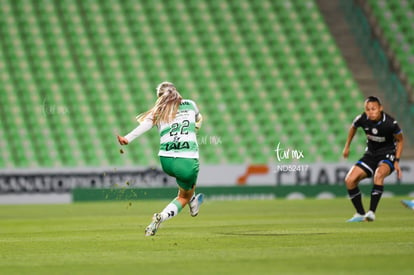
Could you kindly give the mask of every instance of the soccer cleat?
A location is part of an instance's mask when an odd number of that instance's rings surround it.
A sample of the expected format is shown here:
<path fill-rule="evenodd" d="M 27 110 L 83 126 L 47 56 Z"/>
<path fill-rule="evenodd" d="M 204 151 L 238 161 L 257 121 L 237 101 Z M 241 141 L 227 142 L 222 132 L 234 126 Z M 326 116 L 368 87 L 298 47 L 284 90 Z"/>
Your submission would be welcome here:
<path fill-rule="evenodd" d="M 191 217 L 192 216 L 194 217 L 198 215 L 200 205 L 203 203 L 204 199 L 204 194 L 200 193 L 195 196 L 194 195 L 190 201 L 189 205 Z"/>
<path fill-rule="evenodd" d="M 162 219 L 161 214 L 157 213 L 156 212 L 153 216 L 152 221 L 147 227 L 145 231 L 145 236 L 154 236 L 158 229 L 162 221 Z"/>
<path fill-rule="evenodd" d="M 412 200 L 401 200 L 401 202 L 404 206 L 413 210 L 414 210 L 414 201 Z"/>
<path fill-rule="evenodd" d="M 350 219 L 346 221 L 349 222 L 362 222 L 366 219 L 364 219 L 364 215 L 362 215 L 358 213 L 357 213 Z"/>
<path fill-rule="evenodd" d="M 369 211 L 365 214 L 364 219 L 366 221 L 371 222 L 375 221 L 375 214 L 374 212 L 370 210 L 371 211 Z"/>

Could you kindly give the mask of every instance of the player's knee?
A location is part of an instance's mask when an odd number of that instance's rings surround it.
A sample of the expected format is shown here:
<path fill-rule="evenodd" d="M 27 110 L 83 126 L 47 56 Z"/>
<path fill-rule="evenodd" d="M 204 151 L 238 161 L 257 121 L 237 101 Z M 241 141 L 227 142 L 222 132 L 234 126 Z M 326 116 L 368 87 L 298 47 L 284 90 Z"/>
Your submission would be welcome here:
<path fill-rule="evenodd" d="M 346 176 L 344 181 L 347 188 L 347 189 L 351 189 L 355 188 L 358 182 L 357 182 L 356 178 L 350 175 L 348 175 Z"/>
<path fill-rule="evenodd" d="M 374 174 L 374 182 L 381 181 L 382 181 L 389 175 L 391 171 L 389 167 L 384 165 L 376 169 L 375 173 Z"/>
<path fill-rule="evenodd" d="M 387 172 L 379 170 L 377 170 L 374 175 L 374 179 L 373 177 L 374 183 L 381 182 L 385 179 L 384 178 L 389 174 Z"/>

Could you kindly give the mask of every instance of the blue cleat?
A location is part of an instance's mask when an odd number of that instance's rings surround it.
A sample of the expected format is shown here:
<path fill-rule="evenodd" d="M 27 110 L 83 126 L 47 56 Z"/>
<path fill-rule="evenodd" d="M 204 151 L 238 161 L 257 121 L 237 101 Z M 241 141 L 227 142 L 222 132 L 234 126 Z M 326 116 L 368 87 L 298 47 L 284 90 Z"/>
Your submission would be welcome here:
<path fill-rule="evenodd" d="M 414 210 L 414 201 L 412 200 L 401 200 L 401 202 L 403 205 L 404 206 L 413 210 Z"/>
<path fill-rule="evenodd" d="M 358 213 L 357 213 L 350 219 L 346 221 L 349 222 L 364 222 L 365 220 L 365 216 Z"/>

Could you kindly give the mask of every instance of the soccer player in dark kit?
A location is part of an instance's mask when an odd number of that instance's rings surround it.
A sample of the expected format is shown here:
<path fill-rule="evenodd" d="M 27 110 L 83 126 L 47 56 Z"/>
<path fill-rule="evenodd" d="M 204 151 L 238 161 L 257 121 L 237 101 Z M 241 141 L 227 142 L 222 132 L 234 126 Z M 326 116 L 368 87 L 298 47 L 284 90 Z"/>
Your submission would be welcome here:
<path fill-rule="evenodd" d="M 384 188 L 384 179 L 395 170 L 398 178 L 402 178 L 402 172 L 399 165 L 399 161 L 403 148 L 403 136 L 402 131 L 396 120 L 383 111 L 383 107 L 378 97 L 370 96 L 365 101 L 365 112 L 357 116 L 354 120 L 350 128 L 343 152 L 343 155 L 346 159 L 349 155 L 350 145 L 358 127 L 363 129 L 367 138 L 367 147 L 365 153 L 362 157 L 349 171 L 345 179 L 346 188 L 353 205 L 356 209 L 356 213 L 348 222 L 375 221 L 375 212 L 383 192 Z M 362 202 L 362 197 L 358 185 L 361 180 L 368 177 L 373 177 L 373 187 L 371 193 L 370 207 L 368 212 L 365 212 Z"/>

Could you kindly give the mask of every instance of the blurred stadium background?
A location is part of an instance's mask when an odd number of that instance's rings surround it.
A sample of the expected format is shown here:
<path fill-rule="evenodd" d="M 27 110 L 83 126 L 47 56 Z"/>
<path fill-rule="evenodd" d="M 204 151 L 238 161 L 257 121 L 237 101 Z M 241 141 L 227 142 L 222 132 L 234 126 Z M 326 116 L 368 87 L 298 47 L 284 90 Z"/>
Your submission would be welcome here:
<path fill-rule="evenodd" d="M 413 92 L 414 74 L 414 5 L 413 1 L 359 0 L 207 0 L 142 1 L 138 0 L 112 1 L 38 0 L 0 0 L 0 164 L 3 193 L 13 192 L 10 175 L 24 174 L 30 171 L 64 172 L 70 176 L 70 171 L 96 171 L 129 167 L 158 167 L 158 133 L 154 129 L 126 148 L 126 154 L 120 155 L 115 133 L 125 134 L 136 127 L 135 115 L 148 109 L 155 101 L 155 86 L 165 80 L 175 83 L 182 95 L 196 100 L 205 119 L 199 138 L 201 153 L 200 162 L 205 167 L 230 167 L 234 165 L 264 165 L 276 162 L 275 149 L 278 143 L 304 151 L 306 164 L 343 163 L 341 154 L 349 126 L 355 116 L 363 111 L 363 100 L 366 95 L 378 95 L 383 99 L 387 112 L 396 117 L 404 130 L 406 140 L 404 158 L 413 174 L 414 118 Z M 364 149 L 365 138 L 360 131 L 354 140 L 350 162 L 355 161 Z M 21 191 L 36 190 L 26 186 Z"/>

